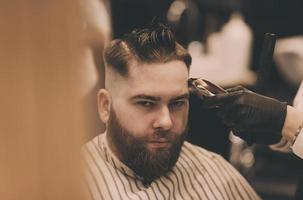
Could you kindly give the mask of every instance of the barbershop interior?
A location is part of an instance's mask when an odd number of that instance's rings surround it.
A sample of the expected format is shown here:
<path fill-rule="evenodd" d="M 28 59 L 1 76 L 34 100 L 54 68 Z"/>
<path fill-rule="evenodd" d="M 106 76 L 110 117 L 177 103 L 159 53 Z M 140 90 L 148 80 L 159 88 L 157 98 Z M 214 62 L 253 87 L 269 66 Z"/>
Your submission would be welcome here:
<path fill-rule="evenodd" d="M 84 143 L 105 130 L 105 125 L 100 121 L 97 111 L 97 94 L 99 89 L 105 86 L 105 68 L 102 54 L 105 47 L 114 39 L 119 38 L 135 29 L 158 23 L 164 24 L 171 29 L 179 43 L 190 53 L 192 60 L 189 72 L 189 78 L 202 78 L 224 89 L 240 85 L 252 91 L 278 100 L 303 111 L 303 1 L 299 0 L 138 0 L 78 0 L 72 1 L 30 0 L 22 1 L 0 0 L 0 86 L 1 90 L 0 163 L 0 200 L 44 200 L 86 199 L 79 173 L 81 169 L 77 155 L 78 150 Z M 282 200 L 303 199 L 303 161 L 288 148 L 276 149 L 273 145 L 257 144 L 249 144 L 233 133 L 214 112 L 205 109 L 199 97 L 191 95 L 189 99 L 188 132 L 187 141 L 220 155 L 237 169 L 263 200 Z"/>

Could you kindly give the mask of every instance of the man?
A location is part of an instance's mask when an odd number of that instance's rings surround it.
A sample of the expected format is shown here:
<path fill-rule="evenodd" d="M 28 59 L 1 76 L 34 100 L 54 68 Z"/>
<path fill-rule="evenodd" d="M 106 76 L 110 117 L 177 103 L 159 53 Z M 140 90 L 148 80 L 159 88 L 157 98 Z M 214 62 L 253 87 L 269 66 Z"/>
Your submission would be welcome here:
<path fill-rule="evenodd" d="M 189 104 L 188 98 L 189 94 L 187 82 L 191 58 L 187 51 L 176 42 L 173 35 L 169 29 L 160 25 L 148 29 L 136 30 L 118 40 L 114 40 L 105 51 L 106 73 L 105 89 L 101 89 L 98 94 L 99 117 L 106 125 L 107 130 L 104 134 L 100 134 L 87 144 L 84 149 L 88 166 L 88 178 L 92 199 L 221 199 L 260 199 L 255 192 L 238 172 L 220 156 L 184 141 L 186 135 Z"/>

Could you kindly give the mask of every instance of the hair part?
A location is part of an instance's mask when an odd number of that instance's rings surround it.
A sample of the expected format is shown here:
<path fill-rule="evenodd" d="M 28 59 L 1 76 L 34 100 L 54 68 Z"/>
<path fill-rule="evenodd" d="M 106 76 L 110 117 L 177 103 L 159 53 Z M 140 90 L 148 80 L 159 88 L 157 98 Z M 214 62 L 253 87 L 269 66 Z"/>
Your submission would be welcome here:
<path fill-rule="evenodd" d="M 131 61 L 135 61 L 141 63 L 164 63 L 175 60 L 179 60 L 185 63 L 189 71 L 191 63 L 191 57 L 187 51 L 177 42 L 174 35 L 171 30 L 167 27 L 163 25 L 157 25 L 149 28 L 141 29 L 136 29 L 130 33 L 125 35 L 120 39 L 113 40 L 109 46 L 105 49 L 104 56 L 105 62 L 107 68 L 112 68 L 116 72 L 122 76 L 127 77 L 129 65 Z"/>

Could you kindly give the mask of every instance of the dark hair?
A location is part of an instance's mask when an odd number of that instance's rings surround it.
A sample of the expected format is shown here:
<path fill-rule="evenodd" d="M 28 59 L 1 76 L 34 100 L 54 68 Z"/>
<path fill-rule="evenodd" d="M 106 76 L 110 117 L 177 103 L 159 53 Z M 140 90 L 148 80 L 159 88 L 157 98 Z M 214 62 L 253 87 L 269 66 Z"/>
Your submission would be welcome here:
<path fill-rule="evenodd" d="M 143 63 L 163 63 L 175 60 L 179 60 L 184 62 L 189 70 L 191 63 L 191 57 L 187 51 L 178 43 L 177 43 L 173 34 L 171 30 L 167 27 L 163 25 L 156 25 L 149 28 L 141 29 L 136 29 L 130 33 L 125 35 L 121 39 L 117 39 L 111 42 L 111 44 L 105 49 L 104 56 L 105 62 L 107 66 L 112 68 L 122 76 L 128 76 L 128 66 L 129 62 L 134 60 Z"/>

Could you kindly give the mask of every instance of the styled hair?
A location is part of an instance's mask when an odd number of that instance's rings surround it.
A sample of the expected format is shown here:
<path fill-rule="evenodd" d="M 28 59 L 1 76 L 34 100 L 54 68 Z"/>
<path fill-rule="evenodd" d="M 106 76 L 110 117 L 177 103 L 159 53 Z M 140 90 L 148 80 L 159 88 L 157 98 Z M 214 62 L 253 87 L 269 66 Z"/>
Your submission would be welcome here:
<path fill-rule="evenodd" d="M 140 63 L 165 63 L 170 61 L 177 60 L 184 62 L 189 70 L 191 63 L 191 57 L 187 50 L 182 47 L 176 40 L 174 35 L 171 30 L 167 27 L 163 25 L 158 24 L 144 29 L 136 29 L 130 33 L 125 35 L 120 39 L 113 40 L 108 47 L 104 50 L 104 57 L 106 66 L 113 69 L 122 76 L 128 76 L 128 66 L 131 61 L 136 61 Z"/>

